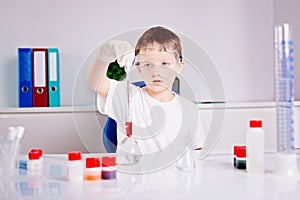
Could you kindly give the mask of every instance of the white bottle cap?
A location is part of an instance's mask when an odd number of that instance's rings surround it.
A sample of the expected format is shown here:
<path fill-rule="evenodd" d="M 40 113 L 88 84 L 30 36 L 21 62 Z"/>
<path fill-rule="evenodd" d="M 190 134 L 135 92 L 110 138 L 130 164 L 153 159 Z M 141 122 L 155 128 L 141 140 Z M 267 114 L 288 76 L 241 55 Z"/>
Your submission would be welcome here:
<path fill-rule="evenodd" d="M 8 127 L 9 132 L 7 138 L 7 139 L 12 141 L 16 139 L 17 131 L 15 127 L 10 127 L 12 126 Z"/>

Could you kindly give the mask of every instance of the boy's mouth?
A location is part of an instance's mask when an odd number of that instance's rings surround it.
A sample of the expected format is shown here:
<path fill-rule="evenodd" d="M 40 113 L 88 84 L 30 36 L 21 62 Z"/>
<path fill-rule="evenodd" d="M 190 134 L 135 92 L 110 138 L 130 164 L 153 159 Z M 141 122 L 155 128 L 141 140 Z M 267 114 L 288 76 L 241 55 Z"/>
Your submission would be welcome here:
<path fill-rule="evenodd" d="M 161 80 L 154 80 L 151 82 L 155 85 L 160 85 L 164 82 Z"/>
<path fill-rule="evenodd" d="M 163 81 L 160 80 L 153 80 L 154 83 L 159 83 Z"/>

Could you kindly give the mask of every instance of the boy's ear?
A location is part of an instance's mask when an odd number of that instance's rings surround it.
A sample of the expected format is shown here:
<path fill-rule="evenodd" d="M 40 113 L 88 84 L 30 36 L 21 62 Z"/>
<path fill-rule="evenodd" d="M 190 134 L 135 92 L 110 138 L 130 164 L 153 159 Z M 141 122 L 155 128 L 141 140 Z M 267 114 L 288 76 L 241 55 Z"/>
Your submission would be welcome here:
<path fill-rule="evenodd" d="M 136 65 L 135 66 L 138 72 L 140 72 L 140 67 Z"/>
<path fill-rule="evenodd" d="M 184 66 L 184 62 L 180 62 L 179 64 L 179 68 L 178 73 L 181 73 L 182 69 L 183 71 Z"/>

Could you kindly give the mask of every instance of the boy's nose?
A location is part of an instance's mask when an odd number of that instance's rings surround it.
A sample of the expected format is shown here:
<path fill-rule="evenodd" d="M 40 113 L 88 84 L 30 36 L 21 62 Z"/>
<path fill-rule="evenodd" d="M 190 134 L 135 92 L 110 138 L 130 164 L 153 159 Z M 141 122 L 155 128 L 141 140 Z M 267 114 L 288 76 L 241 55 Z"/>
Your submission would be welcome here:
<path fill-rule="evenodd" d="M 159 73 L 158 72 L 154 72 L 151 74 L 152 78 L 160 76 L 159 75 Z"/>
<path fill-rule="evenodd" d="M 156 65 L 153 66 L 153 73 L 159 73 L 161 69 L 161 67 L 160 66 L 156 64 Z"/>
<path fill-rule="evenodd" d="M 153 68 L 152 73 L 151 73 L 153 77 L 156 76 L 158 76 L 160 72 L 159 67 L 160 66 L 155 65 Z"/>

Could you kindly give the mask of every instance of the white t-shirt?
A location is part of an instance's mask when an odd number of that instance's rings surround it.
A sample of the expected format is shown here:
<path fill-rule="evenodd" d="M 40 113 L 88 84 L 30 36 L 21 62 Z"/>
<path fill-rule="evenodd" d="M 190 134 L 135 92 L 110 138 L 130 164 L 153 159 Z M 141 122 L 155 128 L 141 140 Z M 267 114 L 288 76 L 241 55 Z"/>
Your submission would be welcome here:
<path fill-rule="evenodd" d="M 191 102 L 176 94 L 172 100 L 168 102 L 161 102 L 154 99 L 146 92 L 145 88 L 141 88 L 137 86 L 131 85 L 131 92 L 132 96 L 131 101 L 132 132 L 140 147 L 143 154 L 158 152 L 163 150 L 171 146 L 175 147 L 176 149 L 180 146 L 185 147 L 192 144 L 192 148 L 198 148 L 203 146 L 204 138 L 199 108 Z M 98 109 L 102 114 L 106 114 L 117 122 L 117 136 L 118 142 L 121 142 L 126 135 L 125 130 L 125 124 L 127 116 L 127 97 L 126 82 L 120 81 L 110 80 L 110 87 L 106 99 L 98 94 L 97 101 L 97 105 Z"/>

